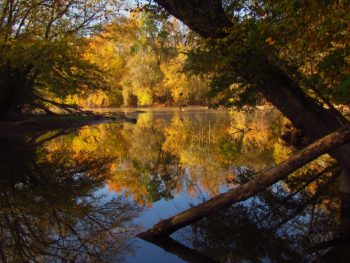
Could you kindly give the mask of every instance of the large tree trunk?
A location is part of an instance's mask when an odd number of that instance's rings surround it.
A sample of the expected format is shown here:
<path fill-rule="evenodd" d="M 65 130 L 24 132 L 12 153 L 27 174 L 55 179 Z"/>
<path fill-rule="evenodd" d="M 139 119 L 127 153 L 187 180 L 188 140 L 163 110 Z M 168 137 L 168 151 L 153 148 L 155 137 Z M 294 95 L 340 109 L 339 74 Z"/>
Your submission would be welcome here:
<path fill-rule="evenodd" d="M 298 128 L 302 130 L 305 135 L 312 140 L 316 140 L 328 134 L 342 126 L 347 120 L 337 118 L 330 110 L 326 109 L 305 94 L 297 84 L 278 68 L 273 65 L 269 65 L 262 69 L 261 68 L 262 74 L 260 75 L 261 83 L 257 87 L 267 100 L 271 102 L 276 107 Z M 349 144 L 331 153 L 343 166 L 349 166 L 350 146 Z"/>
<path fill-rule="evenodd" d="M 10 62 L 5 66 L 0 67 L 0 119 L 4 119 L 8 116 L 9 112 L 17 113 L 21 113 L 21 108 L 25 102 L 31 98 L 35 77 L 31 77 L 30 73 L 33 67 L 31 65 L 27 66 L 22 69 L 16 68 L 11 67 Z"/>
<path fill-rule="evenodd" d="M 146 239 L 153 239 L 169 235 L 175 231 L 183 227 L 201 219 L 233 204 L 247 199 L 255 195 L 267 187 L 284 178 L 297 169 L 308 163 L 323 154 L 341 145 L 350 141 L 350 125 L 346 125 L 346 126 L 327 136 L 315 142 L 291 157 L 277 166 L 263 172 L 258 176 L 246 183 L 225 193 L 219 195 L 207 201 L 185 211 L 162 221 L 155 225 L 149 230 L 139 235 L 139 237 Z"/>
<path fill-rule="evenodd" d="M 171 14 L 180 20 L 185 24 L 191 29 L 204 37 L 211 38 L 221 38 L 226 36 L 228 32 L 225 32 L 225 29 L 231 26 L 231 21 L 227 17 L 223 10 L 221 0 L 157 0 L 155 1 Z"/>

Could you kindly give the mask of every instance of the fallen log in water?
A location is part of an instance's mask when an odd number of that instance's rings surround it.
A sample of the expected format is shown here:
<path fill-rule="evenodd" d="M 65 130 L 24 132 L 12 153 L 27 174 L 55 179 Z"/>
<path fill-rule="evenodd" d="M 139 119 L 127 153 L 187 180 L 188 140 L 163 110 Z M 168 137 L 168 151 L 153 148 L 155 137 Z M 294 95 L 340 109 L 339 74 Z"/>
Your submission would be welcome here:
<path fill-rule="evenodd" d="M 150 229 L 138 235 L 138 237 L 147 240 L 153 240 L 157 238 L 167 236 L 179 229 L 197 221 L 233 204 L 247 199 L 255 195 L 264 189 L 270 186 L 289 175 L 289 174 L 323 154 L 328 152 L 350 141 L 350 125 L 346 125 L 338 130 L 309 145 L 309 146 L 298 152 L 283 162 L 278 165 L 260 173 L 260 175 L 246 183 L 236 188 L 230 190 L 198 205 L 188 209 L 170 218 L 163 220 L 156 224 Z"/>

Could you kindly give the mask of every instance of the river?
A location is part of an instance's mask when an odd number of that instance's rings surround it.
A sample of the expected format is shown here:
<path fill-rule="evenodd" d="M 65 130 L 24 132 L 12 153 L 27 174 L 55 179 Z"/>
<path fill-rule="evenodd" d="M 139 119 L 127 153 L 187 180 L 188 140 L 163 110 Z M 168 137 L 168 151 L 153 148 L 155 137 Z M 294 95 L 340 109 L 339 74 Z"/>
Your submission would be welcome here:
<path fill-rule="evenodd" d="M 222 262 L 306 262 L 317 259 L 324 251 L 311 250 L 315 245 L 336 238 L 340 206 L 337 196 L 337 182 L 324 190 L 333 173 L 326 173 L 309 182 L 309 178 L 326 168 L 333 161 L 325 155 L 291 175 L 288 179 L 269 188 L 255 197 L 176 232 L 172 237 L 179 242 L 179 250 L 174 244 L 169 251 L 134 236 L 161 220 L 247 181 L 259 172 L 288 158 L 296 149 L 289 146 L 280 137 L 288 131 L 289 123 L 277 110 L 267 109 L 244 112 L 185 108 L 181 109 L 169 109 L 146 110 L 128 109 L 128 117 L 137 119 L 137 123 L 105 123 L 62 132 L 54 131 L 28 138 L 0 138 L 0 167 L 2 172 L 0 179 L 1 206 L 0 219 L 0 257 L 8 262 L 183 262 L 201 257 Z"/>

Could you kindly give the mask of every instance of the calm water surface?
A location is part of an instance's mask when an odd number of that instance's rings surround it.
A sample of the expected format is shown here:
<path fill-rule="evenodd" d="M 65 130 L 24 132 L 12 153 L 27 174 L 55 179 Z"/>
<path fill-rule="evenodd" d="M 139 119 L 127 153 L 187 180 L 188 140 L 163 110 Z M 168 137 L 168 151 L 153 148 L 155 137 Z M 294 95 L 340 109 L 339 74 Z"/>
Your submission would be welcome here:
<path fill-rule="evenodd" d="M 172 237 L 179 242 L 179 249 L 173 244 L 168 252 L 159 246 L 137 239 L 135 235 L 150 227 L 161 219 L 171 216 L 193 205 L 243 183 L 255 176 L 257 171 L 270 167 L 284 160 L 295 150 L 287 146 L 280 138 L 288 123 L 276 110 L 261 110 L 250 112 L 237 112 L 206 110 L 189 110 L 181 111 L 174 109 L 139 113 L 129 110 L 128 116 L 138 119 L 137 123 L 107 123 L 82 128 L 78 130 L 59 132 L 55 131 L 27 138 L 0 138 L 1 175 L 0 180 L 1 201 L 0 220 L 0 256 L 3 261 L 11 262 L 178 262 L 212 260 L 224 262 L 307 262 L 311 259 L 316 259 L 321 252 L 309 250 L 314 245 L 333 238 L 336 234 L 339 203 L 335 195 L 336 183 L 330 184 L 330 174 L 325 174 L 299 191 L 299 186 L 305 184 L 310 177 L 325 168 L 330 160 L 324 157 L 295 173 L 288 180 L 273 186 L 257 196 L 177 232 Z M 327 184 L 332 186 L 323 189 Z"/>

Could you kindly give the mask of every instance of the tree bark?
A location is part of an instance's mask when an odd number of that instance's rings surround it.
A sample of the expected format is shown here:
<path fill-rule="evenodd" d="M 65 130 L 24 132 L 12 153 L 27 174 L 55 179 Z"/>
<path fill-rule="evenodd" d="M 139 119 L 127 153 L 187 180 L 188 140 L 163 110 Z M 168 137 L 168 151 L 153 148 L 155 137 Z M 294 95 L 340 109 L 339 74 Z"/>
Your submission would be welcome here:
<path fill-rule="evenodd" d="M 26 100 L 30 97 L 32 92 L 35 79 L 35 77 L 31 77 L 31 71 L 34 67 L 31 65 L 26 66 L 22 69 L 17 68 L 12 66 L 9 61 L 5 66 L 0 66 L 0 119 L 6 118 L 9 112 L 17 113 L 21 113 L 21 108 Z"/>
<path fill-rule="evenodd" d="M 221 0 L 162 0 L 157 0 L 155 1 L 171 14 L 180 20 L 184 23 L 191 29 L 196 32 L 205 37 L 220 38 L 225 37 L 228 33 L 224 30 L 229 27 L 233 25 L 224 12 L 222 5 Z"/>
<path fill-rule="evenodd" d="M 346 120 L 340 120 L 329 110 L 323 107 L 314 100 L 306 95 L 296 83 L 291 79 L 281 70 L 277 67 L 268 63 L 267 66 L 262 69 L 259 77 L 261 82 L 256 88 L 264 95 L 264 97 L 283 113 L 293 124 L 296 127 L 302 131 L 304 135 L 314 141 L 324 136 L 341 127 Z M 340 164 L 345 167 L 349 167 L 350 165 L 349 159 L 350 153 L 350 143 L 331 152 L 331 155 L 335 157 Z"/>
<path fill-rule="evenodd" d="M 263 172 L 258 176 L 246 183 L 225 193 L 219 195 L 205 202 L 167 219 L 161 221 L 145 232 L 138 235 L 140 237 L 146 240 L 150 240 L 161 237 L 167 236 L 179 229 L 203 218 L 233 204 L 247 199 L 255 195 L 267 187 L 284 178 L 297 169 L 308 163 L 323 154 L 350 141 L 350 125 L 347 125 L 342 128 L 308 146 L 277 166 Z"/>

